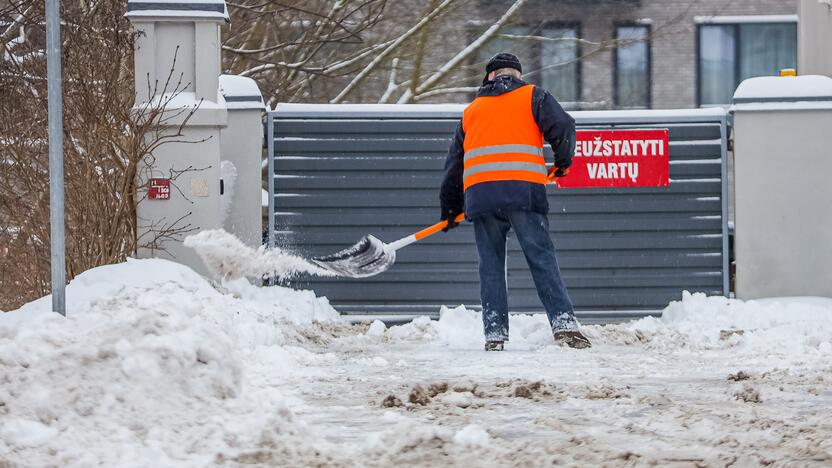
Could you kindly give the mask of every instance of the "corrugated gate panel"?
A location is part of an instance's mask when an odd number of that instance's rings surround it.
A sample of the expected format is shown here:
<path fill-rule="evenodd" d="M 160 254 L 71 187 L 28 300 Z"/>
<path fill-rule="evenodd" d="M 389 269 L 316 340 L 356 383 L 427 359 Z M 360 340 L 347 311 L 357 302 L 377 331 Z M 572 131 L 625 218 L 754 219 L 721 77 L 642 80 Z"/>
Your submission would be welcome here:
<path fill-rule="evenodd" d="M 679 299 L 682 289 L 725 295 L 727 278 L 724 164 L 726 126 L 723 112 L 717 110 L 608 112 L 573 112 L 580 128 L 668 128 L 670 132 L 670 188 L 566 189 L 549 191 L 551 229 L 561 268 L 579 314 L 616 316 L 660 310 L 671 300 Z M 270 148 L 273 175 L 273 237 L 277 245 L 308 256 L 326 254 L 344 248 L 368 233 L 390 242 L 438 220 L 438 189 L 449 143 L 463 106 L 362 106 L 282 105 L 271 115 Z M 301 278 L 297 284 L 315 289 L 343 312 L 396 314 L 437 313 L 439 304 L 479 306 L 479 290 L 476 253 L 471 226 L 465 225 L 453 231 L 426 239 L 399 252 L 396 264 L 386 273 L 366 279 Z M 519 245 L 511 238 L 508 251 L 508 281 L 512 311 L 538 311 L 542 309 Z"/>

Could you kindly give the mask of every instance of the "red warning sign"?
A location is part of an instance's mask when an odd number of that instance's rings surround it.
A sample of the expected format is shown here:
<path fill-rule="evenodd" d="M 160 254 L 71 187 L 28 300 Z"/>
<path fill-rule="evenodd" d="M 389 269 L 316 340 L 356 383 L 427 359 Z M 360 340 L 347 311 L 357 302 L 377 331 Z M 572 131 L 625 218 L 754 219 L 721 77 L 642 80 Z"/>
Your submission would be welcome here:
<path fill-rule="evenodd" d="M 611 187 L 665 187 L 669 185 L 669 131 L 665 129 L 628 129 L 624 130 L 577 130 L 576 149 L 569 175 L 557 181 L 557 186 L 562 188 Z"/>
<path fill-rule="evenodd" d="M 159 178 L 155 178 L 150 180 L 148 191 L 148 198 L 152 200 L 166 200 L 170 199 L 170 179 Z"/>

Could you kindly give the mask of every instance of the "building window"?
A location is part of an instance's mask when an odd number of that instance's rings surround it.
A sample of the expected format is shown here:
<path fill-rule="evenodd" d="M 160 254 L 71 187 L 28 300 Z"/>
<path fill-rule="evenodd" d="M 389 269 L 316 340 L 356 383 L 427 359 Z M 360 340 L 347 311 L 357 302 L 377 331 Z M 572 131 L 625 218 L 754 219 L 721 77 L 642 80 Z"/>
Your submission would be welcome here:
<path fill-rule="evenodd" d="M 617 108 L 632 109 L 643 109 L 651 107 L 651 79 L 650 28 L 645 25 L 621 25 L 616 28 L 617 47 L 614 56 L 614 103 Z"/>
<path fill-rule="evenodd" d="M 523 66 L 524 80 L 539 85 L 551 93 L 566 109 L 574 109 L 578 107 L 581 93 L 580 80 L 580 49 L 578 39 L 580 35 L 578 24 L 545 24 L 539 27 L 521 26 L 509 26 L 501 29 L 498 36 L 487 43 L 479 52 L 479 62 L 484 66 L 490 57 L 500 52 L 511 52 L 519 58 Z"/>
<path fill-rule="evenodd" d="M 580 72 L 579 61 L 580 53 L 578 40 L 579 35 L 578 26 L 549 26 L 542 28 L 541 35 L 549 40 L 541 42 L 540 59 L 540 85 L 570 108 L 577 108 L 581 99 L 580 92 Z"/>
<path fill-rule="evenodd" d="M 725 22 L 700 24 L 698 35 L 698 102 L 699 107 L 730 104 L 734 91 L 741 81 L 754 76 L 776 76 L 782 68 L 796 68 L 797 42 L 797 27 L 795 22 L 755 22 L 755 17 L 749 17 L 741 23 L 742 17 L 732 19 L 733 23 Z"/>

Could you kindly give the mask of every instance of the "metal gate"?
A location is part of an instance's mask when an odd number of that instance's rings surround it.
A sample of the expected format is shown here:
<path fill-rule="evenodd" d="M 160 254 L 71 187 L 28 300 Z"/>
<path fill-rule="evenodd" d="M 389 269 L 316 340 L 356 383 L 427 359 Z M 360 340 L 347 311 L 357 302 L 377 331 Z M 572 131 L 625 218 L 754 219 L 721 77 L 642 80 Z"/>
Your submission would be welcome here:
<path fill-rule="evenodd" d="M 668 128 L 670 132 L 670 187 L 664 188 L 595 189 L 549 189 L 550 223 L 561 269 L 580 318 L 608 319 L 656 313 L 686 290 L 724 296 L 729 291 L 726 164 L 727 129 L 725 112 L 720 109 L 697 110 L 572 112 L 580 128 Z M 270 240 L 278 246 L 305 255 L 319 255 L 341 250 L 368 232 L 384 240 L 394 240 L 439 220 L 438 191 L 449 143 L 464 105 L 316 105 L 282 104 L 268 116 L 270 179 Z M 472 227 L 466 223 L 447 234 L 437 235 L 398 252 L 396 265 L 381 275 L 363 279 L 300 278 L 295 285 L 312 288 L 345 314 L 437 314 L 441 304 L 479 307 L 477 256 Z M 508 248 L 508 281 L 511 312 L 543 311 L 519 246 L 512 238 Z"/>

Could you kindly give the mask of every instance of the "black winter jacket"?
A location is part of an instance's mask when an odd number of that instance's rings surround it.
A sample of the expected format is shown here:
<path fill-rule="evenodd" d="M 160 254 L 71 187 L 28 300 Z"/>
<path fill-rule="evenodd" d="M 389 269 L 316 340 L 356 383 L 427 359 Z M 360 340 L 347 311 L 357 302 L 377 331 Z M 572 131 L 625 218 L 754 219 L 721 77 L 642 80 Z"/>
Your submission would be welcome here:
<path fill-rule="evenodd" d="M 441 186 L 440 197 L 442 220 L 464 211 L 468 220 L 481 214 L 498 211 L 522 210 L 548 213 L 548 204 L 545 185 L 519 181 L 500 181 L 476 184 L 463 193 L 464 130 L 460 119 L 445 164 L 445 175 Z M 554 166 L 565 169 L 571 165 L 575 147 L 575 120 L 564 110 L 553 96 L 541 88 L 535 86 L 532 96 L 532 107 L 534 119 L 545 139 L 552 147 L 554 154 Z M 497 96 L 517 89 L 528 84 L 521 80 L 505 75 L 501 75 L 483 85 L 478 92 L 478 96 Z"/>

